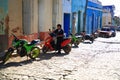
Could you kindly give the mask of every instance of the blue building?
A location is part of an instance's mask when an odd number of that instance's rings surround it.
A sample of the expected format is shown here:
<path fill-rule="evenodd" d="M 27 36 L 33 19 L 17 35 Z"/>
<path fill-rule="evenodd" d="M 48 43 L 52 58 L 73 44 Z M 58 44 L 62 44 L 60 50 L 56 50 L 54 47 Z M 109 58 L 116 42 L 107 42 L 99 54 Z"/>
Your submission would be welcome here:
<path fill-rule="evenodd" d="M 63 6 L 63 27 L 66 37 L 68 37 L 69 36 L 69 32 L 71 19 L 71 0 L 62 0 Z"/>
<path fill-rule="evenodd" d="M 71 24 L 71 32 L 74 33 L 81 33 L 79 32 L 83 31 L 84 27 L 83 26 L 83 21 L 85 10 L 86 0 L 73 0 L 71 1 L 72 7 L 71 11 L 72 10 Z"/>
<path fill-rule="evenodd" d="M 86 33 L 89 34 L 90 34 L 96 31 L 96 30 L 101 28 L 102 26 L 102 7 L 101 2 L 100 2 L 97 0 L 88 0 L 88 5 L 87 3 L 88 7 L 87 5 L 86 18 Z"/>

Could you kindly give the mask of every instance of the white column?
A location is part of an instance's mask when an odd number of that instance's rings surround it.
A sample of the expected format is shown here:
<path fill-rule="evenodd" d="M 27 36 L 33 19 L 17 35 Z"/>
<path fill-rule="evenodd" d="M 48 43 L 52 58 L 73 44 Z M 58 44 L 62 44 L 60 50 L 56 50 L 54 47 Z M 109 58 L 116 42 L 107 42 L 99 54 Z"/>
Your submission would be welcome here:
<path fill-rule="evenodd" d="M 26 34 L 30 34 L 31 30 L 31 23 L 30 25 L 31 21 L 31 11 L 30 0 L 23 0 L 23 33 Z"/>
<path fill-rule="evenodd" d="M 32 2 L 31 7 L 31 32 L 33 33 L 37 33 L 38 31 L 38 0 L 31 0 L 31 4 Z"/>
<path fill-rule="evenodd" d="M 44 32 L 48 31 L 48 29 L 52 27 L 52 0 L 39 0 L 39 32 Z"/>
<path fill-rule="evenodd" d="M 23 25 L 24 33 L 26 34 L 37 33 L 38 31 L 38 0 L 23 0 Z"/>
<path fill-rule="evenodd" d="M 53 0 L 53 19 L 52 24 L 53 22 L 53 27 L 56 27 L 57 24 L 63 24 L 63 15 L 62 4 L 62 0 Z"/>

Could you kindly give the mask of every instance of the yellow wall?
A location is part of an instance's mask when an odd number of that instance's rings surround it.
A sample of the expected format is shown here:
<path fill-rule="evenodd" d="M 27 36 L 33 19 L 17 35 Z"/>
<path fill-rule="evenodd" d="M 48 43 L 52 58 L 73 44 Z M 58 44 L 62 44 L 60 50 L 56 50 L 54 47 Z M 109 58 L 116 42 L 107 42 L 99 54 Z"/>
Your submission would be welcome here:
<path fill-rule="evenodd" d="M 112 23 L 112 17 L 110 12 L 109 11 L 105 11 L 104 9 L 103 13 L 102 22 L 102 26 L 106 26 L 109 25 L 107 26 L 112 25 L 108 23 Z"/>
<path fill-rule="evenodd" d="M 8 32 L 9 34 L 13 33 L 17 35 L 21 35 L 22 33 L 22 0 L 8 0 L 8 9 L 9 23 L 9 28 Z"/>
<path fill-rule="evenodd" d="M 40 32 L 44 32 L 48 31 L 48 29 L 53 27 L 54 26 L 55 28 L 58 23 L 62 24 L 63 23 L 62 4 L 62 0 L 9 0 L 8 10 L 10 11 L 8 11 L 9 17 L 9 34 L 12 33 L 14 33 L 18 35 L 22 35 L 23 33 L 28 34 Z"/>

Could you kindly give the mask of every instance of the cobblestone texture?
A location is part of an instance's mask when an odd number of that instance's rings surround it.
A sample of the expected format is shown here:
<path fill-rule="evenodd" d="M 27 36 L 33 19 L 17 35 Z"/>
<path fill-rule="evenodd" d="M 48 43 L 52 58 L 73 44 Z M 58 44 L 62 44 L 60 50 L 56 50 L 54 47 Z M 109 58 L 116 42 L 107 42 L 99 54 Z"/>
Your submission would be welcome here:
<path fill-rule="evenodd" d="M 89 44 L 88 42 L 79 44 L 79 48 L 72 48 L 72 49 L 71 53 L 67 55 L 63 53 L 64 54 L 59 54 L 61 55 L 51 53 L 45 54 L 41 54 L 38 59 L 34 61 L 30 60 L 26 60 L 28 59 L 25 57 L 22 58 L 18 57 L 13 57 L 4 65 L 0 64 L 0 80 L 120 80 L 120 39 L 120 33 L 118 32 L 116 37 L 114 38 L 97 38 L 93 44 Z"/>

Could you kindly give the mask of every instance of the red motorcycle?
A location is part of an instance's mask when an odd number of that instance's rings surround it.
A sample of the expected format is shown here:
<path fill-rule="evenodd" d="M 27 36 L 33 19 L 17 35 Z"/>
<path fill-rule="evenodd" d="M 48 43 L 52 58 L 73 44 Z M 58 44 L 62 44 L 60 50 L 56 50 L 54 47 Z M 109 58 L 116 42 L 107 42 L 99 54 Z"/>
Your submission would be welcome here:
<path fill-rule="evenodd" d="M 48 35 L 50 35 L 45 41 L 44 45 L 42 49 L 43 53 L 47 53 L 49 51 L 56 51 L 57 49 L 56 50 L 55 37 L 56 37 L 55 33 L 51 33 Z M 69 45 L 71 41 L 71 39 L 67 38 L 63 40 L 61 44 L 61 49 L 63 49 L 65 53 L 69 54 L 69 53 L 71 50 L 71 46 Z"/>

